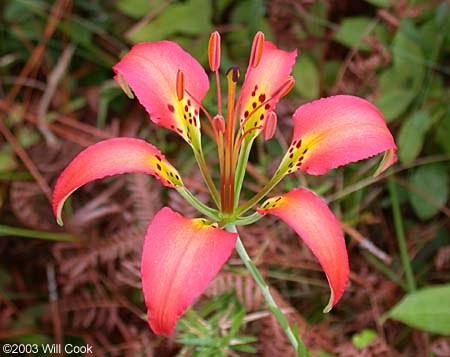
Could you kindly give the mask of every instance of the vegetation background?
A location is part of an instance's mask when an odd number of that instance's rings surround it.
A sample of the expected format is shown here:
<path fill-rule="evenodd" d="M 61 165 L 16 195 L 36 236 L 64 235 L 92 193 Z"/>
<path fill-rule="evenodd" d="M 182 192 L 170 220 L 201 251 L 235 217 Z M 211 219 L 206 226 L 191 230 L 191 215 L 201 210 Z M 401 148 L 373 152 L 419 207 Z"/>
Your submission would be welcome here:
<path fill-rule="evenodd" d="M 269 178 L 291 138 L 292 126 L 291 115 L 298 105 L 323 96 L 346 92 L 367 98 L 382 110 L 398 144 L 399 162 L 379 178 L 372 176 L 378 158 L 347 166 L 322 177 L 295 175 L 283 181 L 284 190 L 304 184 L 324 196 L 340 219 L 346 234 L 352 271 L 349 286 L 341 302 L 327 316 L 322 313 L 330 291 L 316 260 L 286 225 L 270 218 L 241 232 L 244 242 L 292 324 L 296 323 L 313 356 L 450 356 L 450 210 L 448 206 L 450 171 L 450 1 L 416 0 L 271 0 L 114 0 L 3 0 L 0 5 L 0 313 L 0 343 L 68 343 L 93 346 L 96 356 L 216 356 L 227 355 L 292 356 L 293 351 L 236 255 L 232 258 L 199 301 L 189 310 L 170 339 L 153 335 L 147 326 L 139 276 L 141 245 L 147 223 L 164 203 L 188 216 L 195 214 L 176 194 L 145 175 L 129 174 L 95 182 L 78 191 L 69 202 L 64 229 L 56 226 L 48 198 L 57 176 L 78 151 L 97 141 L 116 136 L 137 136 L 155 143 L 184 176 L 187 184 L 201 199 L 207 196 L 189 151 L 175 134 L 156 127 L 136 100 L 130 101 L 113 82 L 111 66 L 135 43 L 168 39 L 178 42 L 206 66 L 208 34 L 217 29 L 222 33 L 223 71 L 233 64 L 245 69 L 253 35 L 259 30 L 283 49 L 300 49 L 294 72 L 296 87 L 278 106 L 279 125 L 274 140 L 257 143 L 247 175 L 246 193 L 250 195 Z M 213 142 L 205 139 L 210 165 L 217 164 Z M 214 112 L 214 95 L 206 98 L 206 106 Z"/>

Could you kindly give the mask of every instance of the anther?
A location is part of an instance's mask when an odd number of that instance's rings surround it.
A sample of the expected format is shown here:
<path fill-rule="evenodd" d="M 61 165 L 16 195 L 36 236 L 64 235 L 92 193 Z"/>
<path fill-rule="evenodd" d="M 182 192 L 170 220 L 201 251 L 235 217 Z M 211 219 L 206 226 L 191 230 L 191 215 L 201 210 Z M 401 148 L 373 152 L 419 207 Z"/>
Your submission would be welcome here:
<path fill-rule="evenodd" d="M 227 78 L 232 80 L 232 82 L 237 83 L 240 75 L 240 72 L 238 67 L 233 66 L 228 69 L 226 73 Z"/>
<path fill-rule="evenodd" d="M 278 99 L 283 97 L 289 93 L 291 91 L 295 84 L 295 81 L 293 77 L 292 76 L 288 76 L 284 81 L 280 87 L 273 93 L 272 97 L 278 98 Z"/>
<path fill-rule="evenodd" d="M 273 112 L 270 112 L 267 118 L 264 123 L 264 136 L 265 140 L 270 140 L 273 136 L 275 132 L 277 124 L 277 117 L 276 113 L 272 111 Z"/>
<path fill-rule="evenodd" d="M 177 97 L 180 102 L 184 97 L 184 75 L 183 71 L 179 70 L 178 69 L 176 83 L 176 87 Z"/>
<path fill-rule="evenodd" d="M 263 33 L 259 31 L 255 36 L 253 41 L 252 46 L 249 64 L 252 68 L 256 68 L 259 64 L 261 60 L 263 51 L 264 49 L 264 42 L 265 38 Z"/>
<path fill-rule="evenodd" d="M 208 48 L 208 57 L 210 69 L 214 72 L 218 70 L 220 66 L 221 46 L 221 41 L 220 34 L 216 31 L 211 34 L 209 41 Z"/>

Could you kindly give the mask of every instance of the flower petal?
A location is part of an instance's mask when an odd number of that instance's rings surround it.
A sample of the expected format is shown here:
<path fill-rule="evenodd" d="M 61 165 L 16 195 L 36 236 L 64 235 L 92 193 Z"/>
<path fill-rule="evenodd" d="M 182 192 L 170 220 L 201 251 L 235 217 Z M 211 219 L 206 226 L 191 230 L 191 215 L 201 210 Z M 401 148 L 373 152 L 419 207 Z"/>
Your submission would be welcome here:
<path fill-rule="evenodd" d="M 52 202 L 53 210 L 59 224 L 62 224 L 61 216 L 61 212 L 64 202 L 71 193 L 81 186 L 91 181 L 112 175 L 120 174 L 128 172 L 141 172 L 151 174 L 158 178 L 166 186 L 173 188 L 183 186 L 181 179 L 177 171 L 165 158 L 157 148 L 143 140 L 131 138 L 114 138 L 99 142 L 85 149 L 77 155 L 61 174 L 56 183 L 53 193 Z"/>
<path fill-rule="evenodd" d="M 209 88 L 208 76 L 202 67 L 194 58 L 175 43 L 170 41 L 163 41 L 152 43 L 142 43 L 134 46 L 113 68 L 116 73 L 116 81 L 120 84 L 123 79 L 131 88 L 154 122 L 159 125 L 174 131 L 181 135 L 189 144 L 198 147 L 200 140 L 199 104 L 203 99 Z M 179 73 L 183 73 L 185 94 L 177 97 L 177 77 Z"/>
<path fill-rule="evenodd" d="M 331 290 L 331 295 L 330 300 L 323 312 L 328 312 L 339 300 L 343 294 L 348 280 L 349 272 L 349 266 L 347 252 L 344 239 L 339 222 L 323 200 L 310 191 L 303 189 L 295 189 L 286 194 L 268 199 L 261 207 L 257 209 L 260 214 L 265 214 L 270 213 L 279 217 L 295 230 L 311 250 L 318 260 L 322 267 L 327 277 Z"/>
<path fill-rule="evenodd" d="M 218 229 L 216 225 L 201 219 L 188 219 L 164 206 L 156 215 L 148 227 L 143 248 L 141 269 L 143 290 L 145 301 L 148 311 L 148 318 L 151 329 L 158 334 L 170 335 L 178 319 L 188 307 L 206 288 L 230 256 L 235 246 L 237 234 Z"/>
<path fill-rule="evenodd" d="M 256 67 L 249 66 L 247 70 L 244 82 L 239 96 L 240 118 L 241 124 L 245 122 L 243 132 L 256 127 L 261 127 L 261 129 L 252 131 L 251 137 L 255 137 L 262 129 L 264 120 L 275 107 L 283 93 L 276 93 L 285 83 L 292 70 L 297 55 L 297 51 L 289 52 L 277 49 L 271 42 L 265 40 L 261 59 Z M 262 102 L 266 104 L 261 106 Z M 255 111 L 260 105 L 261 107 Z"/>
<path fill-rule="evenodd" d="M 280 173 L 289 173 L 299 170 L 315 175 L 325 174 L 329 170 L 348 163 L 359 161 L 388 150 L 392 150 L 389 165 L 383 165 L 384 170 L 396 161 L 396 145 L 382 115 L 377 108 L 367 101 L 358 97 L 346 95 L 338 95 L 333 97 L 323 98 L 299 107 L 293 115 L 294 125 L 294 133 L 290 147 L 280 166 Z"/>

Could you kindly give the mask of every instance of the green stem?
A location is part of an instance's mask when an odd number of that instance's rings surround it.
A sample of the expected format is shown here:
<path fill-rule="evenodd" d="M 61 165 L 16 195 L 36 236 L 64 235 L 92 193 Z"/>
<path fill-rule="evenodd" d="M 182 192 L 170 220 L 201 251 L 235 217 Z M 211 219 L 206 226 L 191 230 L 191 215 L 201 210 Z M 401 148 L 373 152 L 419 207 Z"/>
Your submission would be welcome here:
<path fill-rule="evenodd" d="M 240 217 L 235 220 L 234 219 L 234 224 L 237 225 L 243 225 L 241 226 L 252 224 L 256 222 L 262 218 L 264 216 L 256 212 L 252 214 L 244 217 Z"/>
<path fill-rule="evenodd" d="M 180 188 L 176 188 L 177 192 L 189 203 L 200 212 L 216 221 L 220 221 L 221 217 L 220 213 L 216 210 L 208 206 L 201 202 L 185 187 L 178 187 Z"/>
<path fill-rule="evenodd" d="M 45 240 L 62 241 L 75 241 L 77 240 L 75 236 L 65 233 L 61 233 L 49 232 L 19 228 L 5 225 L 0 225 L 0 236 L 16 236 L 20 237 L 41 239 Z"/>
<path fill-rule="evenodd" d="M 203 153 L 201 149 L 197 151 L 197 150 L 194 149 L 194 154 L 197 161 L 199 167 L 204 178 L 206 184 L 216 205 L 220 208 L 220 197 L 207 167 L 206 161 L 205 161 Z"/>
<path fill-rule="evenodd" d="M 235 181 L 234 204 L 235 209 L 239 204 L 239 198 L 242 188 L 243 182 L 245 175 L 247 164 L 253 141 L 244 140 L 243 146 L 240 151 L 236 169 L 235 174 Z"/>
<path fill-rule="evenodd" d="M 263 295 L 267 302 L 270 309 L 284 331 L 295 350 L 299 356 L 308 356 L 308 353 L 304 344 L 300 336 L 292 331 L 285 316 L 277 305 L 271 294 L 268 286 L 256 266 L 248 255 L 239 237 L 237 237 L 236 249 L 240 257 L 258 285 Z M 226 228 L 232 232 L 237 232 L 235 225 L 230 225 Z"/>
<path fill-rule="evenodd" d="M 284 176 L 280 176 L 274 175 L 271 179 L 259 192 L 248 201 L 238 208 L 236 213 L 238 216 L 241 215 L 247 211 L 255 205 L 271 191 L 281 180 Z"/>
<path fill-rule="evenodd" d="M 400 210 L 400 206 L 397 193 L 396 184 L 392 176 L 388 181 L 388 187 L 391 199 L 394 222 L 396 233 L 400 254 L 400 256 L 405 273 L 409 292 L 416 290 L 416 284 L 413 273 L 408 253 L 404 231 L 403 222 Z"/>

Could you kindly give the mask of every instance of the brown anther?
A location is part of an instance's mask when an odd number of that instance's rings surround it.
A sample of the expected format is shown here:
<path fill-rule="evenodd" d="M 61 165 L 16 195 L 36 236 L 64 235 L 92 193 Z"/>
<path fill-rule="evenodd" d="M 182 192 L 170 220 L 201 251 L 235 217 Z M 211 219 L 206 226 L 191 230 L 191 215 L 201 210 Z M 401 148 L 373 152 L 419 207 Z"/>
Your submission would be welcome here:
<path fill-rule="evenodd" d="M 252 68 L 256 68 L 259 64 L 262 57 L 262 55 L 264 48 L 264 39 L 265 41 L 264 35 L 265 34 L 260 31 L 256 33 L 256 34 L 253 41 L 252 46 L 249 64 Z"/>
<path fill-rule="evenodd" d="M 181 101 L 184 97 L 184 75 L 183 71 L 179 70 L 178 70 L 177 74 L 176 85 L 176 91 L 178 100 Z"/>
<path fill-rule="evenodd" d="M 274 136 L 277 125 L 277 117 L 276 113 L 272 111 L 273 112 L 270 112 L 264 123 L 264 129 L 263 127 L 264 132 L 264 136 L 265 140 L 269 140 Z"/>
<path fill-rule="evenodd" d="M 232 80 L 232 82 L 237 83 L 240 76 L 240 71 L 238 67 L 233 66 L 228 69 L 226 73 L 227 78 Z"/>
<path fill-rule="evenodd" d="M 209 41 L 208 48 L 208 57 L 210 69 L 214 72 L 218 70 L 220 66 L 221 48 L 221 41 L 220 34 L 216 31 L 211 34 Z"/>

